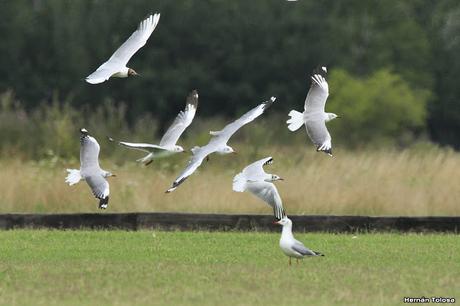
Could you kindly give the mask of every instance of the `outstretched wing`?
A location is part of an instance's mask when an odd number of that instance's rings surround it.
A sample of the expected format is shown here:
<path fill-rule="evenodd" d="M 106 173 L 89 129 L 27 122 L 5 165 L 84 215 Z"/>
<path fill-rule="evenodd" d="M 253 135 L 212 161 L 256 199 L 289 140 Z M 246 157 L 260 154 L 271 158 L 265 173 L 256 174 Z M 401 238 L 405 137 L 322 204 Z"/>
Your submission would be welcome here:
<path fill-rule="evenodd" d="M 139 24 L 138 28 L 114 53 L 109 60 L 102 64 L 96 71 L 89 75 L 86 79 L 87 83 L 96 84 L 101 83 L 107 80 L 115 73 L 119 72 L 123 68 L 124 68 L 130 59 L 140 48 L 144 46 L 159 22 L 160 14 L 157 13 L 153 15 L 150 15 Z"/>
<path fill-rule="evenodd" d="M 276 187 L 273 183 L 267 182 L 261 181 L 263 182 L 248 182 L 246 185 L 248 190 L 253 194 L 264 201 L 272 207 L 274 212 L 275 217 L 280 220 L 286 215 L 283 206 L 282 201 L 279 195 L 278 191 Z"/>
<path fill-rule="evenodd" d="M 188 126 L 190 125 L 194 118 L 198 104 L 198 94 L 196 90 L 194 90 L 187 96 L 185 109 L 179 113 L 174 121 L 162 138 L 160 142 L 160 146 L 166 147 L 170 147 L 175 146 L 179 138 Z"/>
<path fill-rule="evenodd" d="M 215 132 L 210 133 L 214 136 L 211 140 L 209 144 L 218 142 L 221 143 L 227 143 L 231 136 L 239 129 L 243 126 L 252 121 L 264 113 L 264 111 L 274 103 L 277 97 L 271 97 L 270 100 L 264 102 L 243 115 L 237 120 L 225 126 L 221 131 Z"/>
<path fill-rule="evenodd" d="M 319 119 L 317 120 L 308 120 L 305 124 L 308 135 L 317 148 L 317 151 L 322 151 L 326 153 L 332 157 L 332 146 L 330 133 L 328 131 L 324 120 Z"/>
<path fill-rule="evenodd" d="M 170 188 L 165 193 L 169 193 L 173 191 L 181 184 L 190 176 L 191 176 L 202 163 L 205 157 L 212 153 L 213 151 L 209 145 L 203 147 L 199 147 L 192 149 L 193 156 L 189 161 L 186 167 L 175 180 Z"/>
<path fill-rule="evenodd" d="M 109 184 L 105 178 L 100 175 L 94 175 L 86 177 L 86 181 L 90 187 L 94 196 L 100 200 L 100 205 L 99 207 L 104 209 L 107 207 L 109 194 Z"/>
<path fill-rule="evenodd" d="M 86 169 L 95 168 L 99 169 L 98 157 L 100 151 L 100 147 L 98 143 L 95 138 L 86 134 L 82 134 L 80 138 L 81 147 L 80 148 L 80 156 L 81 168 L 82 170 Z"/>
<path fill-rule="evenodd" d="M 120 140 L 119 145 L 129 148 L 149 153 L 156 150 L 163 150 L 165 149 L 158 145 L 143 143 L 139 143 L 121 142 Z"/>
<path fill-rule="evenodd" d="M 246 182 L 251 181 L 260 181 L 265 179 L 266 174 L 263 168 L 264 165 L 270 164 L 274 161 L 272 157 L 267 157 L 257 161 L 251 164 L 244 168 L 242 172 L 236 175 L 233 180 L 233 190 L 239 192 L 244 192 L 246 189 Z"/>
<path fill-rule="evenodd" d="M 329 94 L 328 84 L 325 78 L 326 76 L 326 67 L 317 68 L 313 73 L 311 77 L 312 83 L 311 81 L 311 86 L 306 98 L 304 108 L 307 113 L 320 112 L 324 112 L 325 106 L 326 101 Z"/>

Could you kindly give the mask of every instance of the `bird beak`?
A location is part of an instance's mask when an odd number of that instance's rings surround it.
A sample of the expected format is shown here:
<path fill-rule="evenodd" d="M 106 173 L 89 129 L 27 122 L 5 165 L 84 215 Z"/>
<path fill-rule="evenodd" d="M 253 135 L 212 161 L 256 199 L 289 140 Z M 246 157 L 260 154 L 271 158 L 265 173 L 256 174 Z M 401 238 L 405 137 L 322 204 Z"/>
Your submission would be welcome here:
<path fill-rule="evenodd" d="M 280 224 L 279 221 L 273 221 L 273 224 Z"/>
<path fill-rule="evenodd" d="M 231 152 L 234 154 L 239 154 L 235 151 Z"/>
<path fill-rule="evenodd" d="M 181 152 L 187 154 L 188 152 L 189 151 L 185 150 Z"/>
<path fill-rule="evenodd" d="M 342 116 L 338 116 L 335 118 L 342 118 Z"/>
<path fill-rule="evenodd" d="M 280 177 L 279 180 L 284 181 L 284 179 Z"/>
<path fill-rule="evenodd" d="M 117 177 L 117 175 L 115 174 L 110 175 L 113 177 Z"/>

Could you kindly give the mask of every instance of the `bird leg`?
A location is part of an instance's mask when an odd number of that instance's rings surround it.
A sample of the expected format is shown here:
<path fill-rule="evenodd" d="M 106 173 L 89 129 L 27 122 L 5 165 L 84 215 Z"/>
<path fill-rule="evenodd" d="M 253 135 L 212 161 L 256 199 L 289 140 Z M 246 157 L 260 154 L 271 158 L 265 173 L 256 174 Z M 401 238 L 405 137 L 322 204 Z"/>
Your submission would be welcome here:
<path fill-rule="evenodd" d="M 299 264 L 299 259 L 297 257 L 296 260 L 297 264 Z"/>
<path fill-rule="evenodd" d="M 291 266 L 291 257 L 289 257 L 289 266 Z"/>
<path fill-rule="evenodd" d="M 209 156 L 206 156 L 206 162 L 209 162 Z"/>

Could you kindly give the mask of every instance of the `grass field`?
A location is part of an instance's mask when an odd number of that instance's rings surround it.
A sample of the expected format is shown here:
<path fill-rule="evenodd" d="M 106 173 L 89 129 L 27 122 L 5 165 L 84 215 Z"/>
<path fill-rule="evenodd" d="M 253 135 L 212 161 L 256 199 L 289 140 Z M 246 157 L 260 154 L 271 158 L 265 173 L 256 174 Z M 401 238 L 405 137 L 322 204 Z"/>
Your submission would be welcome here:
<path fill-rule="evenodd" d="M 328 234 L 298 234 L 297 238 L 312 248 L 324 252 L 327 256 L 320 258 L 309 258 L 297 265 L 287 266 L 287 260 L 278 247 L 279 234 L 255 233 L 166 232 L 84 231 L 41 231 L 20 230 L 0 232 L 0 305 L 400 305 L 404 296 L 443 296 L 460 298 L 460 246 L 457 235 L 375 234 L 342 235 Z"/>
<path fill-rule="evenodd" d="M 256 160 L 270 155 L 274 157 L 274 164 L 266 167 L 266 172 L 280 175 L 286 181 L 276 182 L 288 214 L 400 215 L 418 216 L 441 215 L 460 215 L 460 189 L 458 185 L 460 178 L 460 154 L 447 150 L 366 151 L 354 152 L 339 149 L 333 158 L 324 154 L 316 153 L 312 147 L 303 143 L 296 147 L 280 147 L 269 145 L 252 148 L 243 143 L 234 143 L 234 147 L 243 153 L 233 156 L 214 156 L 172 194 L 164 193 L 185 165 L 188 157 L 184 154 L 156 161 L 146 168 L 133 162 L 143 153 L 128 151 L 115 146 L 115 151 L 121 155 L 117 158 L 101 160 L 102 167 L 117 174 L 116 178 L 110 179 L 111 191 L 108 212 L 145 211 L 207 212 L 214 213 L 271 213 L 267 205 L 248 193 L 237 193 L 232 191 L 232 178 L 248 164 Z M 66 168 L 79 168 L 79 159 L 68 161 L 53 158 L 36 162 L 15 158 L 8 160 L 0 160 L 0 212 L 98 212 L 97 202 L 84 182 L 71 187 L 65 184 Z M 102 144 L 102 148 L 109 148 L 108 144 Z"/>

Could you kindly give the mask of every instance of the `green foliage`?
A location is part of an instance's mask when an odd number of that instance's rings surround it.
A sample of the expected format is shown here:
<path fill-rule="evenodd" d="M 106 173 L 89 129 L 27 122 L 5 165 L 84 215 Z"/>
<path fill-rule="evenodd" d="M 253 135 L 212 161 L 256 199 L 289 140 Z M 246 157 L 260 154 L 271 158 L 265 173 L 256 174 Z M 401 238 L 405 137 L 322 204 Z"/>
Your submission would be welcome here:
<path fill-rule="evenodd" d="M 326 64 L 331 70 L 343 69 L 354 76 L 365 78 L 383 70 L 390 71 L 399 76 L 428 108 L 424 123 L 412 122 L 409 128 L 417 130 L 425 125 L 431 138 L 443 144 L 460 145 L 457 133 L 460 128 L 459 88 L 456 81 L 460 71 L 458 28 L 459 2 L 455 0 L 434 1 L 420 0 L 402 2 L 397 0 L 379 1 L 372 0 L 324 1 L 304 0 L 295 2 L 254 0 L 216 1 L 189 0 L 185 1 L 151 0 L 132 1 L 128 6 L 124 0 L 82 0 L 76 1 L 37 0 L 33 1 L 0 1 L 0 32 L 2 39 L 0 46 L 0 92 L 12 91 L 27 110 L 36 109 L 44 104 L 52 105 L 56 95 L 77 110 L 87 106 L 104 108 L 103 104 L 110 100 L 116 109 L 121 104 L 127 105 L 123 112 L 132 126 L 148 113 L 156 120 L 160 132 L 181 107 L 186 93 L 195 88 L 201 93 L 199 116 L 229 118 L 271 95 L 276 95 L 280 102 L 276 109 L 280 114 L 297 107 L 304 98 L 308 87 L 308 73 L 319 64 Z M 86 84 L 82 79 L 101 64 L 132 32 L 147 13 L 156 11 L 162 12 L 160 23 L 145 47 L 131 60 L 130 65 L 143 75 L 139 79 L 113 80 L 97 86 Z M 396 135 L 405 134 L 406 125 L 401 125 L 402 131 Z M 331 98 L 336 89 L 331 85 Z"/>
<path fill-rule="evenodd" d="M 346 144 L 347 146 L 362 147 L 381 143 L 406 145 L 414 140 L 414 136 L 425 128 L 426 104 L 429 97 L 427 91 L 414 90 L 398 75 L 387 70 L 379 70 L 367 78 L 355 78 L 343 70 L 336 70 L 330 72 L 329 85 L 331 93 L 327 107 L 327 111 L 335 113 L 343 117 L 328 124 L 335 141 Z"/>

